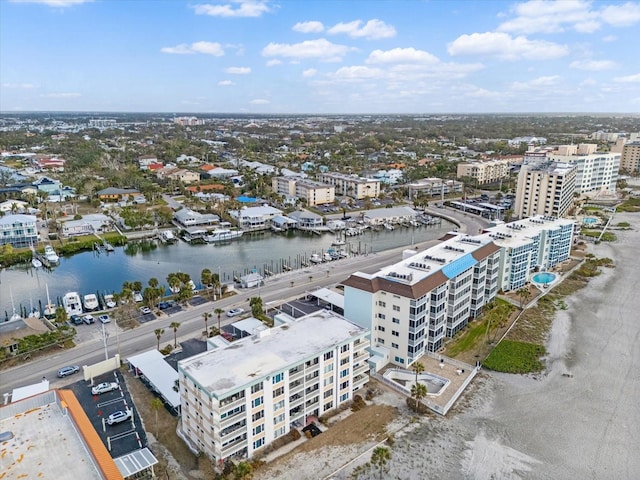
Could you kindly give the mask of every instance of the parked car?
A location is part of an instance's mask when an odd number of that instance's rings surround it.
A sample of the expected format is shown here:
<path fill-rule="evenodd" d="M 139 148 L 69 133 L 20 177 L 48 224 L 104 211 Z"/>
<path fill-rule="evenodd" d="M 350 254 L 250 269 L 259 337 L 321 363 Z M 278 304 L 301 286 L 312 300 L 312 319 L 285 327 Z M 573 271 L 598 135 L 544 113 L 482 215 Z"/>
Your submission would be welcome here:
<path fill-rule="evenodd" d="M 227 317 L 234 317 L 240 315 L 246 311 L 242 308 L 235 308 L 230 310 L 226 312 Z"/>
<path fill-rule="evenodd" d="M 108 425 L 112 425 L 120 423 L 125 421 L 132 417 L 132 410 L 128 409 L 124 411 L 117 411 L 111 414 L 106 420 Z"/>
<path fill-rule="evenodd" d="M 148 307 L 145 306 L 140 308 L 141 313 L 144 315 L 152 313 L 151 309 Z"/>
<path fill-rule="evenodd" d="M 110 323 L 111 320 L 109 315 L 107 314 L 103 314 L 98 317 L 98 319 L 102 324 Z"/>
<path fill-rule="evenodd" d="M 115 390 L 119 388 L 117 383 L 113 382 L 104 382 L 94 386 L 91 391 L 93 395 L 100 395 L 100 394 L 109 392 Z"/>
<path fill-rule="evenodd" d="M 95 321 L 94 317 L 91 315 L 85 315 L 83 318 L 84 323 L 88 325 L 91 324 L 93 324 Z"/>
<path fill-rule="evenodd" d="M 83 319 L 80 315 L 74 314 L 70 316 L 70 322 L 74 325 L 79 325 L 83 323 Z"/>
<path fill-rule="evenodd" d="M 79 372 L 79 366 L 66 366 L 58 370 L 57 375 L 60 378 L 62 378 Z"/>
<path fill-rule="evenodd" d="M 162 301 L 157 304 L 157 308 L 161 310 L 164 310 L 170 307 L 170 304 L 167 302 Z"/>

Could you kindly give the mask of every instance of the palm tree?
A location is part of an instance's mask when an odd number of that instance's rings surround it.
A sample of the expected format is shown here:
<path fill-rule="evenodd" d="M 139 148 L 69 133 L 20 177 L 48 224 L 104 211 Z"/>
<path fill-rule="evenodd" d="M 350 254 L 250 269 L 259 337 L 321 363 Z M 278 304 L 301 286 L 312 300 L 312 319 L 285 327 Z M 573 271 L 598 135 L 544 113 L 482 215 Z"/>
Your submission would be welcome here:
<path fill-rule="evenodd" d="M 520 306 L 521 310 L 523 310 L 525 305 L 528 301 L 531 296 L 531 293 L 528 288 L 524 287 L 523 287 L 516 291 L 520 301 Z"/>
<path fill-rule="evenodd" d="M 163 407 L 163 403 L 161 399 L 157 397 L 154 397 L 151 401 L 151 405 L 150 403 L 151 408 L 155 413 L 156 438 L 157 437 L 159 433 L 158 424 L 158 411 Z"/>
<path fill-rule="evenodd" d="M 422 383 L 415 383 L 411 388 L 411 395 L 415 401 L 415 408 L 417 412 L 418 406 L 420 401 L 427 395 L 428 391 L 426 385 Z"/>
<path fill-rule="evenodd" d="M 154 332 L 156 336 L 157 340 L 157 349 L 160 350 L 160 340 L 165 331 L 164 329 L 155 329 Z"/>
<path fill-rule="evenodd" d="M 415 382 L 417 385 L 418 381 L 418 375 L 423 372 L 424 372 L 424 365 L 423 365 L 419 362 L 415 362 L 412 366 L 412 368 L 415 373 Z"/>
<path fill-rule="evenodd" d="M 248 480 L 253 478 L 253 470 L 251 466 L 248 462 L 239 462 L 235 467 L 234 476 L 234 480 Z"/>
<path fill-rule="evenodd" d="M 378 468 L 379 472 L 380 478 L 382 478 L 383 474 L 387 469 L 385 468 L 391 459 L 391 453 L 389 449 L 385 447 L 379 446 L 374 449 L 372 453 L 371 459 L 371 463 Z"/>
<path fill-rule="evenodd" d="M 170 324 L 170 328 L 172 328 L 174 333 L 174 348 L 177 348 L 177 331 L 181 324 L 180 322 L 175 322 L 175 321 Z"/>
<path fill-rule="evenodd" d="M 208 312 L 205 312 L 201 315 L 203 315 L 203 319 L 205 324 L 205 335 L 207 339 L 209 336 L 208 325 L 208 321 L 212 316 L 212 314 Z"/>
<path fill-rule="evenodd" d="M 224 310 L 220 308 L 216 308 L 214 311 L 214 312 L 217 316 L 218 324 L 218 333 L 222 332 L 221 331 L 221 314 L 224 313 Z"/>
<path fill-rule="evenodd" d="M 207 293 L 209 291 L 209 287 L 212 283 L 212 275 L 211 271 L 207 268 L 206 268 L 201 271 L 201 282 L 205 287 L 207 289 Z"/>

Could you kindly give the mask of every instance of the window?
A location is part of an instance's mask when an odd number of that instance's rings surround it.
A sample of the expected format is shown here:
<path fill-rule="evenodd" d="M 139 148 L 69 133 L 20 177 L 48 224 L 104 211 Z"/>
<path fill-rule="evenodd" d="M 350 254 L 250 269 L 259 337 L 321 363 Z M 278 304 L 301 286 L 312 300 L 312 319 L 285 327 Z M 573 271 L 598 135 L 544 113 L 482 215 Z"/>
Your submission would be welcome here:
<path fill-rule="evenodd" d="M 405 363 L 403 358 L 398 356 L 396 356 L 395 359 L 396 362 L 399 363 L 403 364 Z"/>
<path fill-rule="evenodd" d="M 344 402 L 344 401 L 348 400 L 349 396 L 349 394 L 347 393 L 340 395 L 340 402 Z"/>
<path fill-rule="evenodd" d="M 324 379 L 323 385 L 326 386 L 333 384 L 334 379 L 333 375 L 330 376 Z"/>
<path fill-rule="evenodd" d="M 255 449 L 260 448 L 263 444 L 264 446 L 264 437 L 253 442 L 253 448 Z"/>
<path fill-rule="evenodd" d="M 349 387 L 350 382 L 348 380 L 340 384 L 340 389 L 343 390 Z"/>
<path fill-rule="evenodd" d="M 263 401 L 263 397 L 261 396 L 253 400 L 252 401 L 252 408 L 262 405 Z"/>
<path fill-rule="evenodd" d="M 385 331 L 385 327 L 380 325 L 378 325 L 377 328 L 378 331 L 382 331 L 383 333 Z"/>
<path fill-rule="evenodd" d="M 399 332 L 394 330 L 392 330 L 392 335 L 398 337 L 399 337 Z"/>
<path fill-rule="evenodd" d="M 278 438 L 278 437 L 283 435 L 285 433 L 286 427 L 284 426 L 274 431 L 274 438 Z"/>
<path fill-rule="evenodd" d="M 390 344 L 392 345 L 392 348 L 398 349 L 399 347 L 399 345 L 395 343 Z"/>
<path fill-rule="evenodd" d="M 350 349 L 350 345 L 348 344 L 341 346 L 340 352 L 343 353 L 348 352 Z"/>
<path fill-rule="evenodd" d="M 395 317 L 394 318 L 393 316 L 392 321 L 394 324 L 398 324 L 400 323 L 400 319 Z"/>
<path fill-rule="evenodd" d="M 285 417 L 285 414 L 283 413 L 281 414 L 280 414 L 273 419 L 274 425 L 275 425 L 284 421 Z"/>
<path fill-rule="evenodd" d="M 382 338 L 377 338 L 378 343 L 383 344 L 385 343 L 385 340 Z"/>
<path fill-rule="evenodd" d="M 253 428 L 253 434 L 254 436 L 260 433 L 264 430 L 264 423 Z"/>
<path fill-rule="evenodd" d="M 324 397 L 325 399 L 331 397 L 333 394 L 333 388 L 330 389 L 324 392 Z"/>
<path fill-rule="evenodd" d="M 393 305 L 393 311 L 395 311 L 399 312 L 400 310 L 400 306 L 396 305 Z"/>
<path fill-rule="evenodd" d="M 378 318 L 383 320 L 386 319 L 386 315 L 381 313 L 378 313 L 377 316 Z"/>
<path fill-rule="evenodd" d="M 279 387 L 273 391 L 273 398 L 275 398 L 279 396 L 284 394 L 284 386 L 280 386 L 282 387 Z"/>
<path fill-rule="evenodd" d="M 326 411 L 331 409 L 332 407 L 333 409 L 333 403 L 332 401 L 327 403 L 324 406 L 324 410 Z"/>
<path fill-rule="evenodd" d="M 327 351 L 324 355 L 324 361 L 332 359 L 333 357 L 334 352 L 332 351 L 328 352 Z"/>
<path fill-rule="evenodd" d="M 382 307 L 386 307 L 386 302 L 382 301 L 378 301 L 378 306 Z"/>
<path fill-rule="evenodd" d="M 252 421 L 254 421 L 254 422 L 264 417 L 264 410 L 260 410 L 260 411 L 252 415 Z"/>
<path fill-rule="evenodd" d="M 326 365 L 324 368 L 324 373 L 328 373 L 332 371 L 333 371 L 334 366 L 332 362 L 331 364 Z"/>
<path fill-rule="evenodd" d="M 256 384 L 251 387 L 251 393 L 253 394 L 258 392 L 262 390 L 263 388 L 263 383 L 261 382 L 257 384 Z"/>
<path fill-rule="evenodd" d="M 282 408 L 284 408 L 285 403 L 284 399 L 275 403 L 273 409 L 274 407 L 274 411 L 278 410 Z"/>
<path fill-rule="evenodd" d="M 284 375 L 282 372 L 273 376 L 272 380 L 272 384 L 276 385 L 275 384 L 280 382 L 284 379 Z"/>

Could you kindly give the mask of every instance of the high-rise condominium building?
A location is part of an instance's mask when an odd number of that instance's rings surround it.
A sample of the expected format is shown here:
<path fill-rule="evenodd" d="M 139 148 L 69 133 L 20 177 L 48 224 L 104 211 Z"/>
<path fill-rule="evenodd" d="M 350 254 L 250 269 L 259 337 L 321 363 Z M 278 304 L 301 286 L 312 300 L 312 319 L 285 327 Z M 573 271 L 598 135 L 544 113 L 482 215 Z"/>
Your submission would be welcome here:
<path fill-rule="evenodd" d="M 460 234 L 450 234 L 445 241 L 424 251 L 406 250 L 401 261 L 388 266 L 373 274 L 356 272 L 343 282 L 344 290 L 345 317 L 371 331 L 372 362 L 380 362 L 376 368 L 389 362 L 406 368 L 427 351 L 435 352 L 443 346 L 444 338 L 453 336 L 468 323 L 469 319 L 478 316 L 486 304 L 494 298 L 498 290 L 498 272 L 500 249 L 489 237 L 472 237 Z"/>
<path fill-rule="evenodd" d="M 499 283 L 499 289 L 505 291 L 516 290 L 522 287 L 528 282 L 531 272 L 537 270 L 548 270 L 569 258 L 575 221 L 540 215 L 522 220 L 500 225 L 486 229 L 483 236 L 487 236 L 501 248 Z"/>
<path fill-rule="evenodd" d="M 355 392 L 364 386 L 368 379 L 369 342 L 367 330 L 330 311 L 322 310 L 273 328 L 261 330 L 254 335 L 179 362 L 178 366 L 182 416 L 180 427 L 181 434 L 193 447 L 217 461 L 236 455 L 250 457 L 256 451 L 295 428 L 304 428 L 309 417 L 318 417 L 352 399 Z"/>
<path fill-rule="evenodd" d="M 545 162 L 525 165 L 519 171 L 514 210 L 516 217 L 523 218 L 538 215 L 544 215 L 556 217 L 561 217 L 565 215 L 572 205 L 578 167 L 574 164 L 566 163 Z"/>
<path fill-rule="evenodd" d="M 553 162 L 570 163 L 575 164 L 577 168 L 575 186 L 575 192 L 582 194 L 605 191 L 615 192 L 621 157 L 620 153 L 602 153 L 596 152 L 597 145 L 593 144 L 580 144 L 578 145 L 564 145 L 549 153 L 547 158 Z"/>
<path fill-rule="evenodd" d="M 640 141 L 633 141 L 625 144 L 623 148 L 621 162 L 620 167 L 628 172 L 632 173 L 640 171 Z"/>

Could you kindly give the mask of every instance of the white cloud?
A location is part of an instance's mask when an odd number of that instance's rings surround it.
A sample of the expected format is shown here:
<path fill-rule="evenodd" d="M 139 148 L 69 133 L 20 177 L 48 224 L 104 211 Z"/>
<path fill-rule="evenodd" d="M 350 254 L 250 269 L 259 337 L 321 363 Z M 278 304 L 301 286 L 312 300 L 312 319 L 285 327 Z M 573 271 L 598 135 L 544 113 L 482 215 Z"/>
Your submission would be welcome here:
<path fill-rule="evenodd" d="M 518 90 L 518 91 L 535 89 L 539 90 L 541 88 L 545 89 L 550 86 L 557 85 L 561 79 L 561 77 L 556 75 L 554 76 L 544 76 L 533 79 L 527 82 L 516 82 L 512 83 L 511 88 L 513 90 Z"/>
<path fill-rule="evenodd" d="M 577 60 L 572 62 L 569 66 L 574 69 L 590 71 L 599 71 L 611 69 L 617 66 L 615 62 L 608 60 Z"/>
<path fill-rule="evenodd" d="M 270 104 L 270 101 L 266 99 L 254 99 L 249 102 L 249 103 L 253 105 L 263 105 Z"/>
<path fill-rule="evenodd" d="M 262 51 L 262 56 L 269 57 L 279 56 L 296 60 L 313 58 L 328 61 L 340 61 L 348 51 L 352 50 L 352 48 L 342 45 L 332 43 L 325 39 L 318 39 L 316 40 L 310 40 L 295 44 L 286 44 L 270 43 Z"/>
<path fill-rule="evenodd" d="M 448 46 L 448 54 L 453 55 L 474 55 L 491 56 L 510 61 L 522 59 L 531 60 L 546 60 L 558 58 L 566 55 L 570 52 L 567 46 L 541 40 L 530 40 L 523 36 L 513 37 L 505 32 L 486 32 L 461 35 Z"/>
<path fill-rule="evenodd" d="M 388 75 L 384 70 L 377 68 L 373 68 L 365 66 L 350 66 L 348 67 L 343 67 L 337 70 L 332 76 L 337 79 L 346 80 L 359 80 L 377 78 L 382 78 Z"/>
<path fill-rule="evenodd" d="M 63 92 L 61 93 L 53 93 L 39 95 L 42 97 L 47 98 L 74 98 L 79 97 L 82 95 L 80 93 L 70 92 Z"/>
<path fill-rule="evenodd" d="M 68 7 L 85 3 L 90 3 L 94 0 L 9 0 L 13 3 L 30 3 L 41 4 L 53 7 L 57 7 L 61 8 Z"/>
<path fill-rule="evenodd" d="M 557 0 L 553 1 L 541 0 L 532 0 L 516 4 L 511 10 L 515 17 L 504 22 L 498 27 L 498 31 L 527 34 L 538 33 L 556 33 L 571 29 L 581 33 L 592 33 L 600 29 L 605 25 L 620 27 L 630 26 L 640 22 L 640 4 L 631 2 L 601 7 L 601 4 L 587 0 Z"/>
<path fill-rule="evenodd" d="M 224 56 L 224 50 L 220 44 L 216 42 L 199 41 L 189 44 L 184 43 L 171 47 L 165 47 L 161 48 L 161 53 L 186 55 L 200 53 L 215 56 Z"/>
<path fill-rule="evenodd" d="M 410 47 L 411 48 L 393 48 L 395 49 L 385 51 L 381 50 L 374 50 L 369 56 L 365 62 L 371 64 L 388 63 L 434 63 L 439 61 L 439 59 L 428 52 Z"/>
<path fill-rule="evenodd" d="M 319 33 L 324 31 L 324 26 L 322 22 L 316 21 L 307 21 L 305 22 L 299 22 L 294 25 L 292 29 L 294 31 L 302 33 Z"/>
<path fill-rule="evenodd" d="M 231 86 L 236 84 L 233 81 L 229 80 L 222 80 L 217 83 L 218 86 Z"/>
<path fill-rule="evenodd" d="M 315 76 L 317 74 L 317 70 L 312 68 L 303 71 L 302 74 L 303 77 L 308 78 Z"/>
<path fill-rule="evenodd" d="M 346 23 L 339 23 L 328 29 L 328 34 L 346 34 L 354 38 L 378 39 L 383 38 L 390 38 L 396 36 L 396 31 L 394 27 L 378 19 L 372 19 L 361 27 L 362 21 L 358 20 Z"/>
<path fill-rule="evenodd" d="M 232 4 L 219 4 L 215 5 L 209 4 L 200 4 L 192 7 L 197 15 L 204 15 L 224 17 L 259 17 L 263 14 L 271 11 L 266 1 L 260 0 L 232 0 Z M 234 4 L 239 5 L 236 9 L 233 4 Z"/>
<path fill-rule="evenodd" d="M 597 83 L 597 81 L 591 78 L 587 78 L 579 84 L 579 86 L 584 87 L 591 87 L 596 85 Z"/>
<path fill-rule="evenodd" d="M 225 69 L 225 73 L 232 74 L 245 75 L 251 73 L 251 68 L 249 67 L 229 67 Z"/>
<path fill-rule="evenodd" d="M 604 42 L 612 42 L 617 40 L 618 38 L 617 36 L 613 35 L 608 35 L 602 38 L 603 43 Z"/>
<path fill-rule="evenodd" d="M 35 85 L 30 83 L 3 83 L 2 82 L 1 87 L 11 89 L 30 89 L 35 88 Z"/>
<path fill-rule="evenodd" d="M 276 66 L 282 64 L 282 61 L 278 59 L 272 59 L 268 61 L 267 61 L 266 65 L 269 67 Z"/>
<path fill-rule="evenodd" d="M 602 9 L 600 13 L 604 22 L 616 27 L 624 27 L 633 25 L 640 22 L 640 3 L 627 2 L 627 3 L 620 5 L 610 5 Z"/>
<path fill-rule="evenodd" d="M 640 83 L 640 73 L 637 74 L 619 77 L 614 78 L 614 81 L 620 83 Z"/>

